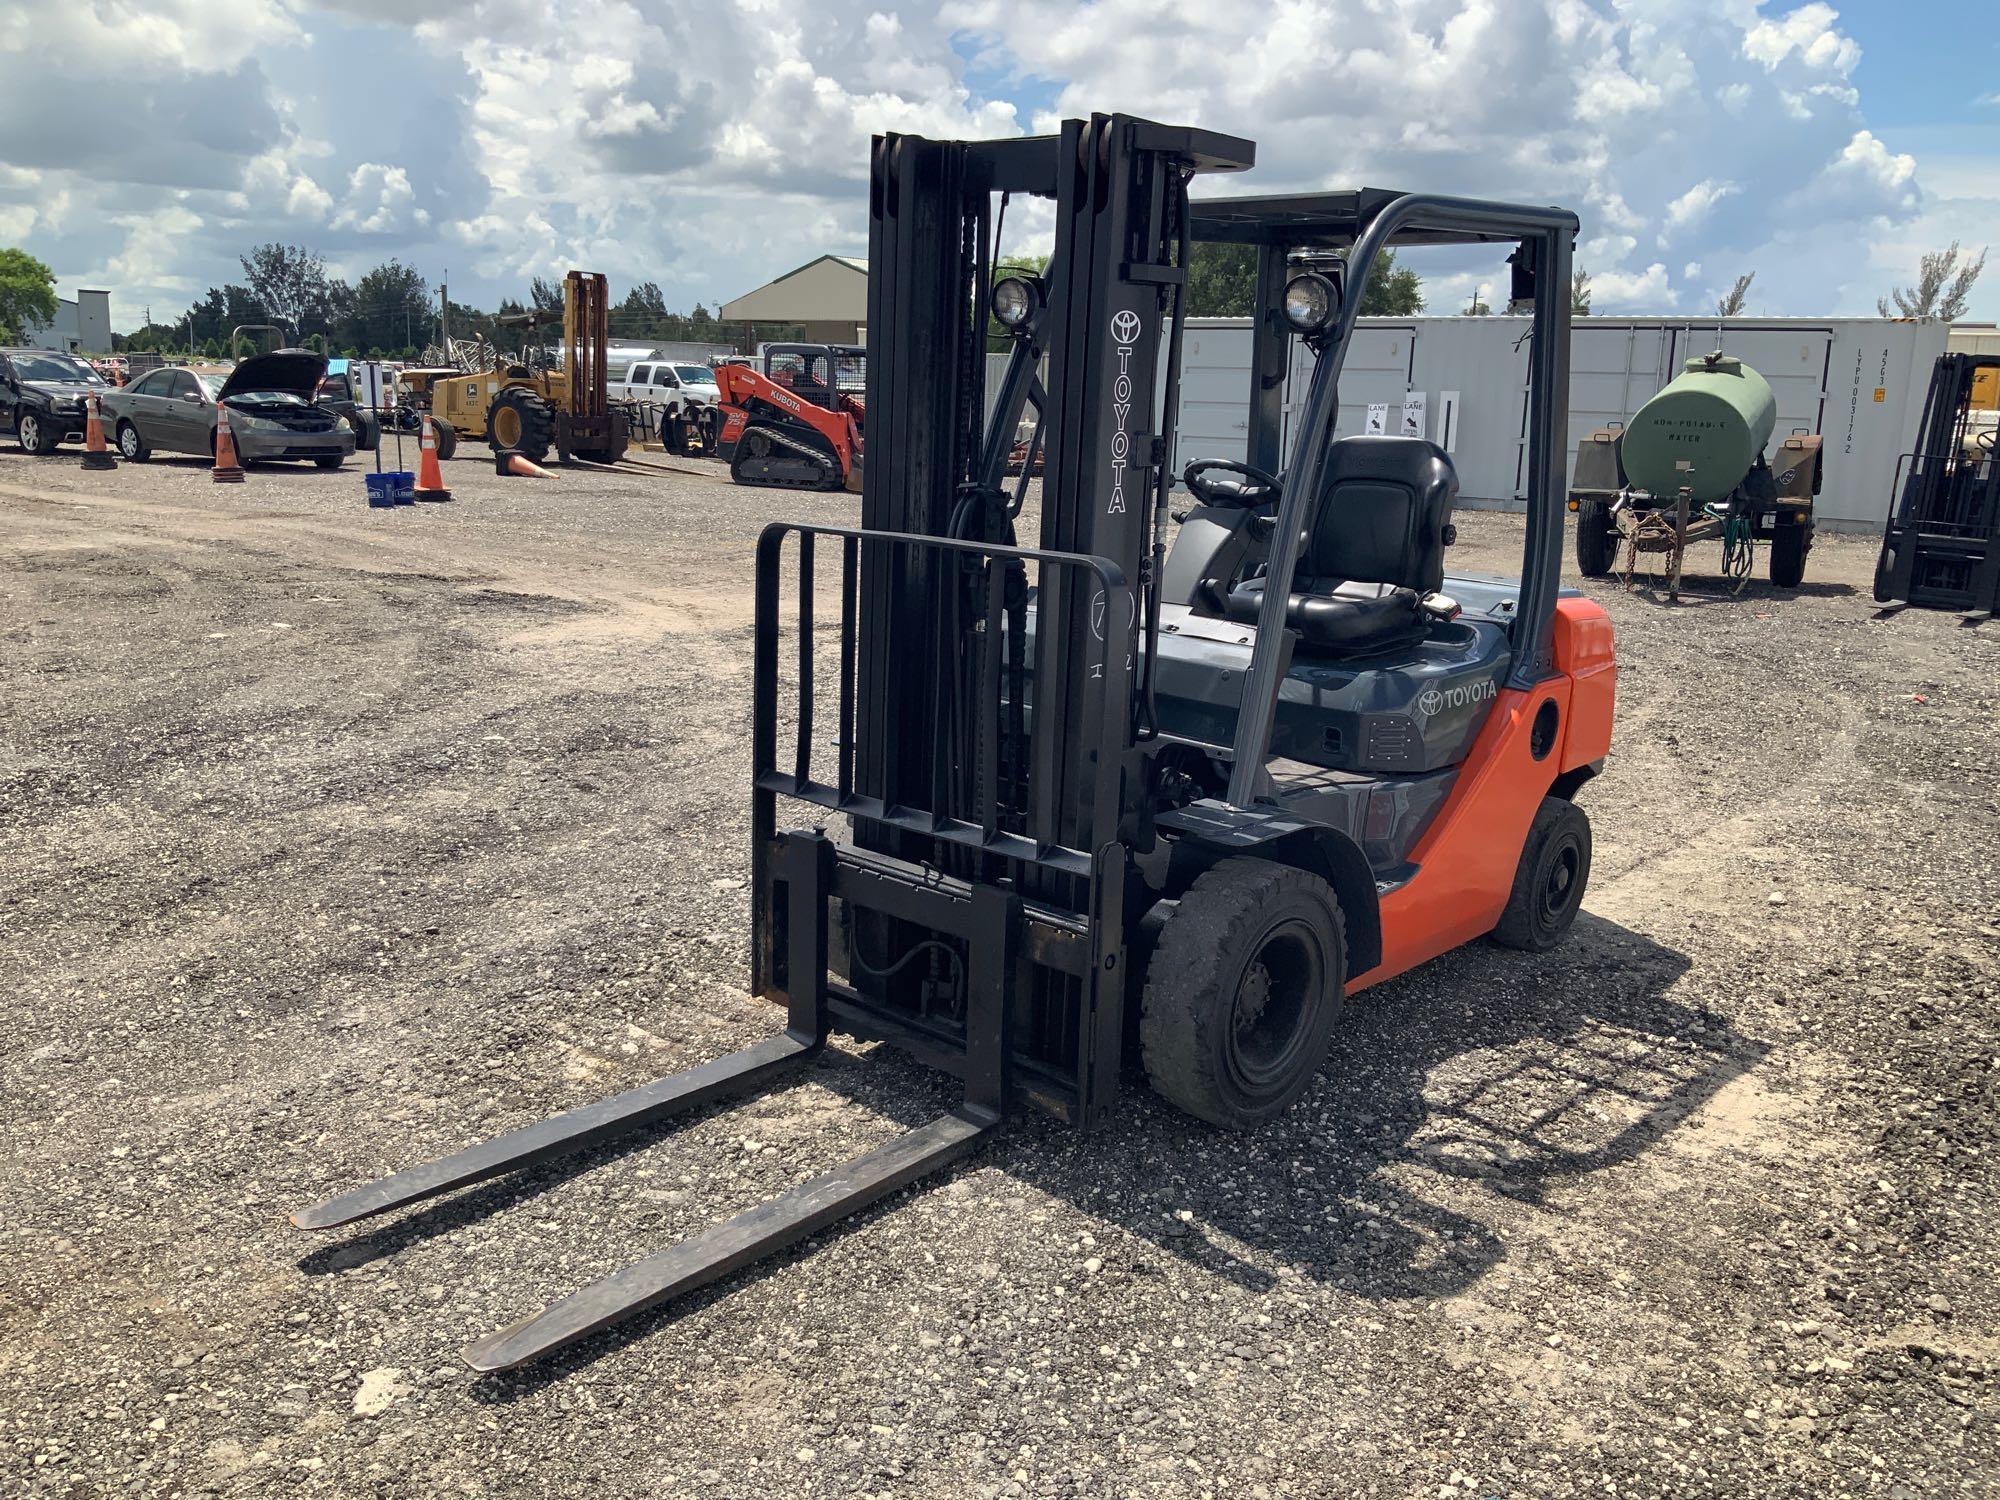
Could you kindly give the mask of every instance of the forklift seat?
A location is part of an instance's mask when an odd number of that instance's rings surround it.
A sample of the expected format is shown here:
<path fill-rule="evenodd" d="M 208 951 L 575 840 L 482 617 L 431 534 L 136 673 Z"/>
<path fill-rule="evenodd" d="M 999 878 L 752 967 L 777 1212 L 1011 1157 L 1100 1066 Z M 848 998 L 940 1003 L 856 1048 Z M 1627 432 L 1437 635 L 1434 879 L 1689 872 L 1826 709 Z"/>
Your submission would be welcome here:
<path fill-rule="evenodd" d="M 1384 436 L 1351 436 L 1331 444 L 1323 488 L 1286 608 L 1286 620 L 1304 644 L 1323 654 L 1368 654 L 1422 638 L 1430 624 L 1422 600 L 1443 587 L 1443 551 L 1451 537 L 1450 517 L 1457 490 L 1455 471 L 1445 451 L 1422 439 Z M 1226 601 L 1229 619 L 1255 624 L 1262 608 L 1266 579 L 1256 577 L 1233 588 Z"/>

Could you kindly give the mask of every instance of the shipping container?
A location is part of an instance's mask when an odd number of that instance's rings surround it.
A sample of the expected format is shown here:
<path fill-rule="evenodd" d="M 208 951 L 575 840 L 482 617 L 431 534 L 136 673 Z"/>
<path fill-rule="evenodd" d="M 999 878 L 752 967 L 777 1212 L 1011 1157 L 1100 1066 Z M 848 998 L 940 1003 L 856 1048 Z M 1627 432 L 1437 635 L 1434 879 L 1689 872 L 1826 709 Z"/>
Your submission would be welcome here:
<path fill-rule="evenodd" d="M 1945 349 L 1947 327 L 1933 320 L 1606 318 L 1579 318 L 1572 327 L 1569 452 L 1596 427 L 1621 424 L 1680 371 L 1687 359 L 1720 349 L 1752 365 L 1770 383 L 1779 408 L 1772 444 L 1802 430 L 1825 438 L 1824 480 L 1816 514 L 1829 529 L 1867 531 L 1883 524 L 1899 456 L 1913 443 L 1933 362 Z M 1528 320 L 1517 316 L 1361 318 L 1343 369 L 1338 434 L 1378 431 L 1426 437 L 1446 448 L 1456 462 L 1464 505 L 1516 508 L 1524 489 Z M 1251 327 L 1248 319 L 1189 319 L 1174 469 L 1201 458 L 1244 459 Z M 1291 420 L 1304 401 L 1311 356 L 1296 342 L 1284 400 L 1288 452 Z"/>

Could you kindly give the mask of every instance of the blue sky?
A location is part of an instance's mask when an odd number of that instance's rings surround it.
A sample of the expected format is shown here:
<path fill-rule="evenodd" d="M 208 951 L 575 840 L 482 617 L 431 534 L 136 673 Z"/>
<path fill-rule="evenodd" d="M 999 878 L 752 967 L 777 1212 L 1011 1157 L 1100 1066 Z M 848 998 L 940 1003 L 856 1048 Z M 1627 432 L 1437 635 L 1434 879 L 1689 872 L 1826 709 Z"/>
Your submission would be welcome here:
<path fill-rule="evenodd" d="M 109 286 L 117 327 L 169 316 L 236 272 L 236 255 L 266 239 L 313 245 L 350 277 L 394 256 L 483 306 L 574 265 L 662 285 L 671 306 L 714 305 L 825 251 L 864 253 L 867 137 L 884 128 L 941 136 L 1010 135 L 1095 109 L 1122 109 L 1258 138 L 1259 170 L 1241 189 L 1292 190 L 1370 182 L 1565 203 L 1579 211 L 1599 311 L 1700 313 L 1740 270 L 1756 271 L 1755 313 L 1866 314 L 1927 248 L 2000 236 L 2000 98 L 2000 7 L 1992 0 L 1785 4 L 1754 0 L 1279 0 L 1258 10 L 1137 0 L 951 0 L 930 7 L 758 0 L 674 10 L 629 0 L 565 0 L 561 25 L 531 0 L 71 0 L 39 11 L 35 28 L 0 28 L 0 244 L 22 244 L 56 269 L 61 288 Z M 1427 283 L 1435 309 L 1458 308 L 1493 270 L 1461 261 L 1436 267 Z M 1974 316 L 2000 317 L 2000 265 L 1974 297 Z M 1048 230 L 1031 204 L 1010 220 L 1025 237 Z"/>

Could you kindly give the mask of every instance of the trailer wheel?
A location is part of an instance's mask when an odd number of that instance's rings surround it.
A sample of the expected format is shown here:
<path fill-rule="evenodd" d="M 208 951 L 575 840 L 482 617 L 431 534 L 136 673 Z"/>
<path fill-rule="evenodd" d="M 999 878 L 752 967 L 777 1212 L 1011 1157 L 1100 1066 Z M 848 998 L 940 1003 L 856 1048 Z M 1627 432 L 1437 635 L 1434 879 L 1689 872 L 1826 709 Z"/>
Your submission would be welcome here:
<path fill-rule="evenodd" d="M 1580 500 L 1578 504 L 1575 553 L 1578 570 L 1583 576 L 1594 578 L 1607 576 L 1614 568 L 1618 532 L 1608 507 L 1602 501 Z"/>
<path fill-rule="evenodd" d="M 548 404 L 536 393 L 524 387 L 512 386 L 499 391 L 488 413 L 488 439 L 494 448 L 517 452 L 533 463 L 542 464 L 554 439 L 554 416 Z"/>
<path fill-rule="evenodd" d="M 1145 1069 L 1154 1090 L 1189 1113 L 1226 1129 L 1249 1130 L 1277 1116 L 1303 1092 L 1325 1060 L 1345 986 L 1344 924 L 1337 897 L 1326 881 L 1303 870 L 1255 858 L 1223 860 L 1195 880 L 1167 920 L 1149 964 L 1139 1032 Z"/>
<path fill-rule="evenodd" d="M 1562 941 L 1580 908 L 1591 865 L 1592 841 L 1589 820 L 1581 808 L 1561 797 L 1544 797 L 1528 832 L 1508 902 L 1491 936 L 1500 945 L 1531 951 L 1547 951 Z"/>
<path fill-rule="evenodd" d="M 1810 526 L 1805 523 L 1781 521 L 1774 526 L 1769 554 L 1769 579 L 1775 587 L 1790 589 L 1798 587 L 1802 582 L 1807 554 L 1810 547 Z"/>

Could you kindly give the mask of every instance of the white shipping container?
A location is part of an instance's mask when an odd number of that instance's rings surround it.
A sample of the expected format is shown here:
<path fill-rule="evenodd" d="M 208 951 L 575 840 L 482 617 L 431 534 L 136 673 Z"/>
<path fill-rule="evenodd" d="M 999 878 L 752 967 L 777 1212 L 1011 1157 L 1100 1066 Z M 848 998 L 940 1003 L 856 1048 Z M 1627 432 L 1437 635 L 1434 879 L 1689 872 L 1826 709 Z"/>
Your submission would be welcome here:
<path fill-rule="evenodd" d="M 1770 383 L 1779 406 L 1773 444 L 1798 430 L 1824 436 L 1823 485 L 1816 512 L 1829 529 L 1870 530 L 1883 524 L 1899 457 L 1913 444 L 1933 363 L 1945 347 L 1947 326 L 1934 321 L 1867 319 L 1745 319 L 1585 318 L 1573 324 L 1568 453 L 1594 428 L 1625 421 L 1681 370 L 1686 360 L 1719 348 L 1752 364 Z M 1524 490 L 1528 318 L 1455 316 L 1360 320 L 1342 375 L 1337 435 L 1362 432 L 1371 406 L 1386 408 L 1386 432 L 1416 429 L 1448 450 L 1456 462 L 1464 504 L 1517 508 Z M 1183 388 L 1174 469 L 1200 458 L 1244 459 L 1247 451 L 1247 402 L 1251 337 L 1248 319 L 1190 319 L 1185 337 Z M 1284 400 L 1286 453 L 1309 377 L 1310 355 L 1296 343 Z"/>

